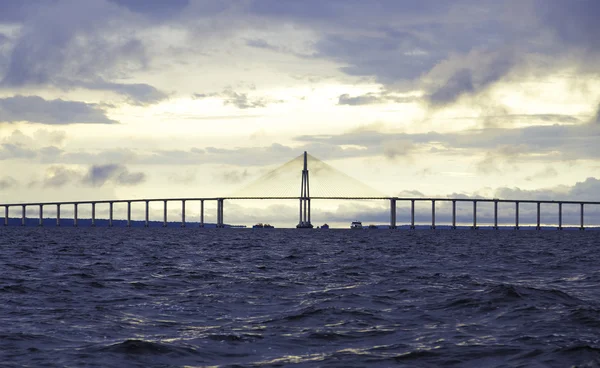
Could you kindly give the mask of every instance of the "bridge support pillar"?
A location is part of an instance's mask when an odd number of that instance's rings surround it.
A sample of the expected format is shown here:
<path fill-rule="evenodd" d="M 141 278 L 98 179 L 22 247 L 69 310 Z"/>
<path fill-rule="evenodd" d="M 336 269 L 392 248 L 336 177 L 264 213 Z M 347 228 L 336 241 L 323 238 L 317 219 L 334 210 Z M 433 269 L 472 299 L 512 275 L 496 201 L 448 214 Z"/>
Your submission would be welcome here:
<path fill-rule="evenodd" d="M 494 202 L 494 229 L 497 230 L 499 229 L 498 224 L 498 202 L 496 199 Z"/>
<path fill-rule="evenodd" d="M 584 203 L 580 203 L 580 230 L 585 230 L 584 223 Z"/>
<path fill-rule="evenodd" d="M 539 202 L 537 202 L 537 217 L 536 226 L 536 230 L 541 230 L 541 203 Z"/>
<path fill-rule="evenodd" d="M 92 209 L 92 221 L 91 226 L 94 227 L 96 226 L 95 217 L 95 211 L 96 203 L 94 202 L 91 203 Z"/>
<path fill-rule="evenodd" d="M 519 203 L 517 200 L 515 203 L 515 230 L 519 230 Z"/>
<path fill-rule="evenodd" d="M 147 199 L 145 202 L 145 227 L 149 227 L 149 202 Z"/>
<path fill-rule="evenodd" d="M 131 201 L 128 201 L 127 204 L 127 227 L 131 227 Z"/>
<path fill-rule="evenodd" d="M 57 210 L 56 225 L 58 227 L 60 226 L 60 222 L 61 216 L 60 211 L 61 205 L 59 204 L 55 205 L 57 206 Z"/>
<path fill-rule="evenodd" d="M 435 200 L 432 200 L 432 222 L 431 229 L 435 229 L 436 227 L 435 208 Z"/>
<path fill-rule="evenodd" d="M 415 200 L 413 199 L 411 199 L 411 224 L 410 229 L 415 229 Z"/>
<path fill-rule="evenodd" d="M 185 213 L 186 201 L 184 200 L 182 200 L 182 205 L 181 222 L 181 227 L 185 227 L 186 226 Z"/>
<path fill-rule="evenodd" d="M 473 230 L 477 230 L 478 229 L 477 222 L 477 202 L 475 199 L 473 202 L 473 224 L 472 228 Z"/>
<path fill-rule="evenodd" d="M 74 219 L 73 226 L 76 227 L 78 226 L 78 205 L 76 202 L 74 205 Z"/>
<path fill-rule="evenodd" d="M 39 226 L 43 226 L 43 206 L 41 203 L 39 206 Z"/>
<path fill-rule="evenodd" d="M 200 200 L 200 222 L 199 226 L 200 228 L 204 228 L 204 199 Z"/>
<path fill-rule="evenodd" d="M 390 229 L 395 229 L 397 228 L 396 223 L 396 200 L 395 198 L 391 198 L 390 201 Z"/>
<path fill-rule="evenodd" d="M 8 226 L 9 212 L 9 206 L 5 206 L 4 222 L 4 226 Z"/>
<path fill-rule="evenodd" d="M 304 155 L 304 164 L 302 172 L 302 178 L 300 200 L 300 205 L 299 222 L 296 228 L 313 228 L 310 217 L 310 206 L 309 177 L 309 173 L 307 165 L 307 153 L 305 150 Z"/>
<path fill-rule="evenodd" d="M 558 205 L 558 230 L 562 230 L 563 229 L 562 224 L 562 202 L 559 202 Z"/>
<path fill-rule="evenodd" d="M 25 226 L 26 222 L 26 207 L 24 204 L 22 207 L 22 211 L 21 226 Z"/>
<path fill-rule="evenodd" d="M 217 228 L 223 228 L 224 226 L 224 222 L 223 218 L 224 212 L 223 210 L 224 206 L 224 199 L 220 198 L 218 199 L 217 200 Z"/>
<path fill-rule="evenodd" d="M 109 202 L 109 227 L 112 227 L 113 225 L 113 202 Z"/>
<path fill-rule="evenodd" d="M 167 227 L 167 200 L 164 200 L 163 209 L 163 227 Z"/>
<path fill-rule="evenodd" d="M 452 225 L 451 229 L 456 229 L 456 200 L 452 200 Z"/>

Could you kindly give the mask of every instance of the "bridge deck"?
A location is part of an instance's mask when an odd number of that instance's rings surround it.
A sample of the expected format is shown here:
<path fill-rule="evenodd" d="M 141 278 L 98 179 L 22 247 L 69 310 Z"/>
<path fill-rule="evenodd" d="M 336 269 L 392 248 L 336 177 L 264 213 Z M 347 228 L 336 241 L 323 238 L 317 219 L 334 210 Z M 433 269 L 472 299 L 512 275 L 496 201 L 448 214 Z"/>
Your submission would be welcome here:
<path fill-rule="evenodd" d="M 61 205 L 88 204 L 130 203 L 145 202 L 150 202 L 203 201 L 233 200 L 300 200 L 304 198 L 300 197 L 272 197 L 266 196 L 264 197 L 193 197 L 171 198 L 152 198 L 130 199 L 96 200 L 63 201 L 45 202 L 0 203 L 0 207 Z M 551 200 L 519 199 L 502 199 L 480 198 L 454 198 L 432 197 L 420 197 L 416 198 L 412 197 L 316 197 L 308 197 L 312 200 L 385 200 L 408 201 L 423 201 L 450 202 L 454 201 L 459 202 L 480 202 L 517 203 L 566 204 L 577 204 L 600 205 L 600 201 Z"/>

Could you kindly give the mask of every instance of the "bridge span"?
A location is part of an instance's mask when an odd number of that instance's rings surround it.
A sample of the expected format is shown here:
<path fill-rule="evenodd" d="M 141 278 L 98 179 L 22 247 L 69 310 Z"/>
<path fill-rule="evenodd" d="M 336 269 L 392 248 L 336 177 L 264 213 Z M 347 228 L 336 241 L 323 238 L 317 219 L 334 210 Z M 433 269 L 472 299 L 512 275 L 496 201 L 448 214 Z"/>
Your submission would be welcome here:
<path fill-rule="evenodd" d="M 73 211 L 73 225 L 78 226 L 78 211 L 81 205 L 91 206 L 91 226 L 96 226 L 96 206 L 100 204 L 109 204 L 108 226 L 113 226 L 114 214 L 114 205 L 120 203 L 127 203 L 127 226 L 131 226 L 131 211 L 132 203 L 145 203 L 145 227 L 149 226 L 150 203 L 159 202 L 163 204 L 163 227 L 167 226 L 167 212 L 169 203 L 181 203 L 181 226 L 186 227 L 186 206 L 190 201 L 199 203 L 200 214 L 198 219 L 200 228 L 205 226 L 205 202 L 216 202 L 217 208 L 216 214 L 217 219 L 216 226 L 220 228 L 225 227 L 224 216 L 224 201 L 243 200 L 291 200 L 298 201 L 300 205 L 299 215 L 302 220 L 298 223 L 311 224 L 311 218 L 310 205 L 312 200 L 335 200 L 339 201 L 354 200 L 380 200 L 389 202 L 389 225 L 391 229 L 397 229 L 397 204 L 403 202 L 410 203 L 410 228 L 415 229 L 415 204 L 419 202 L 427 202 L 431 204 L 431 221 L 430 228 L 435 229 L 437 224 L 436 219 L 436 203 L 443 202 L 450 202 L 452 206 L 452 221 L 450 225 L 453 230 L 457 228 L 457 203 L 467 202 L 472 204 L 472 229 L 478 229 L 477 214 L 477 207 L 479 203 L 493 203 L 493 209 L 494 217 L 493 228 L 498 230 L 498 203 L 510 203 L 515 207 L 514 229 L 520 229 L 519 209 L 521 204 L 536 204 L 536 229 L 541 229 L 541 204 L 553 204 L 557 206 L 558 220 L 557 229 L 563 230 L 563 205 L 578 205 L 580 218 L 579 229 L 585 229 L 584 216 L 585 206 L 600 205 L 600 202 L 588 201 L 526 200 L 478 198 L 466 198 L 422 197 L 418 198 L 408 197 L 326 197 L 322 196 L 308 197 L 291 197 L 285 196 L 275 197 L 265 196 L 263 197 L 201 197 L 167 198 L 126 199 L 106 200 L 16 203 L 8 203 L 0 204 L 0 207 L 4 207 L 4 225 L 9 226 L 9 208 L 21 208 L 21 225 L 26 226 L 26 208 L 37 207 L 39 210 L 39 226 L 43 226 L 44 208 L 52 206 L 56 208 L 56 226 L 61 226 L 61 208 L 72 205 Z"/>
<path fill-rule="evenodd" d="M 443 202 L 450 202 L 452 207 L 452 220 L 450 226 L 453 230 L 457 228 L 457 203 L 466 202 L 472 203 L 472 229 L 478 229 L 477 214 L 478 203 L 493 203 L 493 229 L 499 229 L 498 214 L 498 204 L 509 203 L 513 205 L 515 210 L 514 224 L 510 225 L 517 229 L 521 228 L 519 214 L 520 204 L 536 204 L 536 229 L 541 230 L 541 204 L 553 204 L 557 206 L 558 221 L 557 229 L 563 230 L 563 205 L 577 205 L 579 209 L 579 230 L 585 230 L 584 215 L 585 206 L 595 206 L 600 205 L 600 201 L 549 200 L 481 198 L 407 197 L 372 196 L 311 196 L 307 155 L 305 151 L 303 155 L 298 157 L 303 159 L 302 178 L 300 196 L 282 196 L 278 195 L 268 196 L 239 196 L 205 197 L 125 199 L 72 201 L 61 201 L 22 203 L 8 203 L 0 204 L 4 209 L 4 225 L 8 227 L 9 221 L 10 208 L 21 208 L 21 226 L 25 226 L 27 208 L 34 207 L 39 208 L 39 226 L 43 225 L 45 207 L 56 206 L 56 226 L 61 226 L 61 208 L 72 205 L 73 211 L 73 225 L 78 226 L 78 210 L 82 205 L 91 206 L 91 226 L 96 226 L 96 206 L 100 204 L 108 204 L 109 208 L 108 227 L 113 226 L 114 204 L 127 203 L 127 226 L 131 226 L 131 211 L 132 203 L 145 203 L 145 226 L 149 227 L 150 203 L 157 202 L 163 202 L 163 226 L 167 227 L 167 212 L 169 203 L 177 202 L 181 203 L 181 226 L 186 227 L 186 204 L 190 202 L 198 202 L 200 211 L 199 218 L 199 227 L 205 227 L 205 202 L 216 202 L 216 227 L 221 228 L 225 227 L 224 216 L 224 201 L 243 200 L 294 200 L 299 202 L 299 219 L 297 228 L 312 228 L 311 215 L 311 201 L 316 200 L 380 200 L 389 202 L 389 226 L 392 230 L 397 228 L 397 203 L 410 203 L 410 218 L 409 229 L 415 229 L 415 204 L 419 202 L 431 202 L 431 219 L 430 228 L 435 229 L 437 225 L 436 220 L 436 203 Z"/>

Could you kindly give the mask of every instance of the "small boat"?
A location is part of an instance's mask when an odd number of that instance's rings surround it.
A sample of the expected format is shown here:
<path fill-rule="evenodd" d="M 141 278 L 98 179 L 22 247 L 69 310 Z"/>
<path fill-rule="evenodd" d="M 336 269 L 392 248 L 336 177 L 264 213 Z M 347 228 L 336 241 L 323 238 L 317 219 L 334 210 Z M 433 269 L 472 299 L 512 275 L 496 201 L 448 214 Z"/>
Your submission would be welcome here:
<path fill-rule="evenodd" d="M 363 229 L 362 222 L 358 221 L 354 221 L 353 223 L 352 221 L 350 228 L 353 229 Z"/>
<path fill-rule="evenodd" d="M 253 228 L 274 228 L 274 226 L 269 224 L 266 224 L 258 223 L 254 225 L 253 224 Z"/>
<path fill-rule="evenodd" d="M 368 229 L 378 229 L 378 226 L 371 224 L 368 226 Z"/>
<path fill-rule="evenodd" d="M 329 225 L 327 224 L 323 224 L 321 227 L 321 229 L 329 229 Z"/>

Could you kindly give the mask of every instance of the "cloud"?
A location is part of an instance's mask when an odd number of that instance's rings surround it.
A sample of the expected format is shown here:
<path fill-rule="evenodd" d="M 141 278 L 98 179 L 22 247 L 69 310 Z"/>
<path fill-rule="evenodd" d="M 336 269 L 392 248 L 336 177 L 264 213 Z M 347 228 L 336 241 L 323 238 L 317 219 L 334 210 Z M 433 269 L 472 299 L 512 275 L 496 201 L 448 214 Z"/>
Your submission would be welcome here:
<path fill-rule="evenodd" d="M 251 176 L 246 168 L 243 170 L 231 170 L 223 172 L 218 175 L 218 179 L 223 182 L 233 184 L 237 184 L 242 182 Z"/>
<path fill-rule="evenodd" d="M 384 156 L 390 159 L 394 159 L 400 157 L 407 157 L 414 151 L 415 147 L 414 143 L 408 140 L 394 140 L 392 141 L 387 141 L 383 142 L 383 152 Z"/>
<path fill-rule="evenodd" d="M 51 100 L 46 100 L 38 96 L 19 96 L 4 98 L 0 98 L 0 122 L 12 122 L 25 121 L 34 123 L 58 125 L 65 124 L 116 124 L 118 122 L 107 117 L 105 111 L 97 105 L 74 101 L 66 101 L 61 99 Z"/>
<path fill-rule="evenodd" d="M 556 125 L 541 125 L 518 128 L 496 128 L 467 130 L 455 133 L 443 133 L 434 132 L 409 134 L 405 133 L 385 133 L 374 131 L 353 132 L 336 135 L 307 135 L 295 137 L 297 141 L 306 143 L 308 147 L 313 147 L 321 151 L 326 151 L 323 147 L 329 147 L 334 155 L 343 153 L 334 149 L 338 147 L 351 145 L 364 147 L 364 149 L 345 152 L 361 156 L 374 156 L 383 155 L 386 148 L 390 150 L 390 142 L 412 142 L 416 148 L 438 147 L 438 151 L 444 154 L 461 153 L 468 152 L 472 153 L 487 152 L 490 162 L 500 159 L 512 158 L 559 161 L 563 160 L 596 159 L 600 158 L 600 146 L 596 143 L 600 135 L 600 127 L 596 124 Z"/>
<path fill-rule="evenodd" d="M 585 181 L 576 183 L 572 186 L 561 186 L 553 188 L 545 188 L 533 190 L 525 190 L 518 188 L 501 187 L 496 190 L 496 197 L 500 198 L 511 199 L 547 200 L 555 200 L 558 198 L 561 200 L 584 201 L 597 201 L 600 190 L 600 180 L 593 177 L 588 177 Z"/>
<path fill-rule="evenodd" d="M 19 184 L 18 183 L 15 179 L 10 176 L 5 176 L 1 178 L 0 179 L 0 190 L 4 190 L 12 188 L 17 186 Z"/>
<path fill-rule="evenodd" d="M 404 97 L 394 96 L 390 94 L 386 93 L 368 93 L 366 94 L 352 97 L 348 94 L 343 94 L 339 96 L 338 101 L 338 105 L 346 105 L 355 106 L 375 104 L 386 103 L 390 102 L 399 103 L 404 103 L 413 102 L 419 99 L 412 96 Z"/>
<path fill-rule="evenodd" d="M 526 181 L 533 181 L 539 179 L 545 179 L 559 176 L 557 170 L 550 166 L 549 166 L 544 169 L 533 174 L 525 178 Z"/>
<path fill-rule="evenodd" d="M 239 109 L 243 109 L 262 108 L 266 107 L 270 104 L 283 102 L 282 100 L 278 100 L 262 97 L 251 97 L 246 93 L 236 92 L 230 87 L 224 89 L 221 93 L 214 93 L 206 94 L 196 93 L 192 95 L 194 99 L 200 99 L 214 97 L 222 98 L 224 105 L 232 105 Z"/>
<path fill-rule="evenodd" d="M 36 157 L 37 154 L 35 150 L 24 147 L 20 144 L 2 143 L 0 146 L 0 160 L 15 159 L 30 159 Z"/>
<path fill-rule="evenodd" d="M 124 165 L 118 164 L 107 164 L 103 165 L 92 165 L 89 169 L 86 175 L 82 178 L 82 183 L 94 187 L 100 187 L 104 185 L 108 182 L 112 182 L 116 184 L 127 185 L 136 185 L 141 183 L 146 180 L 146 175 L 141 172 L 137 172 L 131 173 Z"/>
<path fill-rule="evenodd" d="M 61 89 L 85 88 L 110 91 L 127 96 L 130 100 L 140 104 L 152 103 L 165 98 L 165 94 L 146 84 L 132 84 L 117 82 L 117 80 L 127 78 L 133 73 L 145 69 L 148 63 L 148 57 L 144 44 L 137 36 L 136 28 L 139 29 L 143 23 L 140 19 L 120 6 L 104 0 L 89 0 L 84 3 L 76 0 L 61 0 L 53 2 L 41 2 L 30 5 L 22 22 L 22 29 L 11 48 L 9 59 L 3 78 L 0 78 L 0 85 L 7 88 L 31 86 L 55 86 Z"/>
<path fill-rule="evenodd" d="M 63 166 L 58 165 L 54 165 L 47 168 L 43 180 L 42 185 L 47 188 L 61 188 L 68 184 L 81 180 L 82 175 L 80 171 Z"/>

